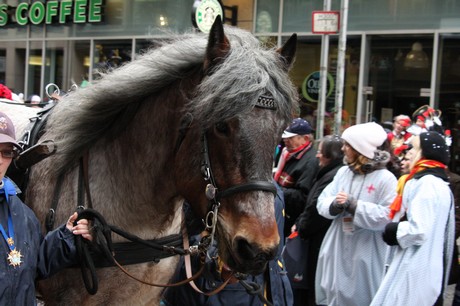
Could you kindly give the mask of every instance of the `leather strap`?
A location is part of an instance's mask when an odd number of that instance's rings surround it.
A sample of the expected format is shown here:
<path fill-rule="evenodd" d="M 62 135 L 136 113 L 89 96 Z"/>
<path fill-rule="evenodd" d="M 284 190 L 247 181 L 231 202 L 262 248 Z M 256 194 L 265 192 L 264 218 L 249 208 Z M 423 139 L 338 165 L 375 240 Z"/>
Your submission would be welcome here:
<path fill-rule="evenodd" d="M 228 197 L 237 193 L 252 191 L 265 191 L 273 193 L 276 196 L 277 193 L 276 188 L 273 183 L 266 181 L 250 181 L 252 182 L 244 183 L 239 185 L 233 186 L 221 191 L 218 191 L 216 196 L 217 200 Z"/>

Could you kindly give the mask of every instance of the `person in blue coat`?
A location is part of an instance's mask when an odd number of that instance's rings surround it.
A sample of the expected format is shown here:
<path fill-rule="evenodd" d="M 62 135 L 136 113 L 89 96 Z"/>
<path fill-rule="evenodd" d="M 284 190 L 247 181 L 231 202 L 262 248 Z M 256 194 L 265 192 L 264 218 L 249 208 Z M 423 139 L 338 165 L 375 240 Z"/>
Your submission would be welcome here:
<path fill-rule="evenodd" d="M 58 271 L 77 262 L 77 254 L 74 242 L 74 235 L 79 235 L 92 241 L 92 236 L 89 230 L 87 219 L 80 219 L 75 227 L 73 223 L 77 218 L 77 213 L 72 214 L 66 223 L 43 237 L 40 224 L 33 211 L 21 201 L 18 195 L 19 191 L 16 186 L 5 174 L 13 159 L 17 157 L 18 152 L 21 148 L 15 140 L 15 132 L 13 124 L 9 117 L 0 111 L 0 230 L 2 235 L 0 245 L 0 305 L 36 305 L 35 286 L 36 279 L 46 278 Z"/>
<path fill-rule="evenodd" d="M 281 255 L 284 244 L 284 218 L 283 214 L 284 206 L 283 190 L 275 183 L 277 190 L 277 195 L 275 199 L 275 213 L 280 239 L 280 244 L 277 255 L 274 260 L 269 261 L 265 272 L 256 276 L 248 276 L 245 283 L 254 284 L 258 288 L 263 296 L 274 305 L 279 306 L 293 306 L 293 300 L 292 291 L 290 285 Z M 207 296 L 196 291 L 188 284 L 177 287 L 168 288 L 164 295 L 163 304 L 169 306 L 183 305 L 194 306 L 202 305 L 217 306 L 223 305 L 242 306 L 261 306 L 265 305 L 264 301 L 256 294 L 249 294 L 242 284 L 238 282 L 236 283 L 228 284 L 224 289 L 215 295 Z M 205 265 L 205 270 L 202 275 L 198 279 L 194 281 L 198 288 L 205 292 L 209 292 L 219 287 L 222 283 L 218 260 L 211 259 L 207 259 Z M 182 258 L 176 273 L 171 282 L 174 283 L 186 279 L 184 260 Z M 193 270 L 198 271 L 200 264 L 199 259 L 195 258 L 192 262 Z M 209 250 L 209 257 L 214 258 L 217 253 L 215 246 Z M 201 238 L 197 235 L 191 238 L 191 241 Z M 189 209 L 186 209 L 186 215 L 189 214 Z"/>

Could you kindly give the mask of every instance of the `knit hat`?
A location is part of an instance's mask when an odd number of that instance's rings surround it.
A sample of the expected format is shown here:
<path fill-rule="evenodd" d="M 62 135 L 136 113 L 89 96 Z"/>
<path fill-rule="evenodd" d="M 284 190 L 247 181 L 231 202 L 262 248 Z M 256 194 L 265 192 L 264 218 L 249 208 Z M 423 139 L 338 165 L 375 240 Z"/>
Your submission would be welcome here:
<path fill-rule="evenodd" d="M 8 116 L 2 112 L 0 112 L 0 143 L 10 143 L 17 147 L 18 149 L 22 149 L 21 148 L 15 139 L 15 130 L 14 126 L 12 122 Z"/>
<path fill-rule="evenodd" d="M 301 118 L 295 118 L 291 123 L 289 127 L 283 132 L 282 137 L 283 138 L 289 138 L 298 135 L 306 135 L 311 133 L 312 129 L 309 123 L 305 120 Z"/>
<path fill-rule="evenodd" d="M 374 153 L 377 149 L 377 147 L 381 146 L 387 138 L 387 134 L 382 126 L 374 122 L 365 123 L 354 125 L 348 128 L 343 132 L 342 137 L 351 147 L 364 156 L 368 158 L 373 159 L 374 157 Z"/>
<path fill-rule="evenodd" d="M 394 121 L 399 123 L 400 124 L 404 127 L 409 127 L 411 124 L 412 123 L 410 117 L 406 115 L 399 115 L 394 118 Z"/>
<path fill-rule="evenodd" d="M 424 132 L 419 135 L 420 139 L 421 154 L 424 158 L 432 160 L 438 161 L 446 165 L 449 163 L 450 155 L 448 146 L 443 136 L 437 132 L 432 131 L 428 132 Z"/>

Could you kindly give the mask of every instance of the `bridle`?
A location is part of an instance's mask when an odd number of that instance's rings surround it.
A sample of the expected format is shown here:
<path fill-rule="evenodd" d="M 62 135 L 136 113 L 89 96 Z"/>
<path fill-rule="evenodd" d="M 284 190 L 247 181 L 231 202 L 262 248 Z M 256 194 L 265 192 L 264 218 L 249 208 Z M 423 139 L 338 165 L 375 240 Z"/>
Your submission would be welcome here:
<path fill-rule="evenodd" d="M 209 153 L 209 148 L 206 134 L 206 130 L 201 132 L 201 151 L 202 157 L 200 170 L 203 178 L 207 183 L 205 190 L 205 194 L 208 201 L 208 205 L 205 220 L 205 232 L 211 233 L 204 238 L 206 246 L 201 245 L 201 241 L 197 247 L 205 251 L 207 256 L 208 248 L 213 245 L 215 236 L 218 217 L 218 211 L 220 207 L 220 200 L 234 195 L 240 193 L 254 191 L 272 192 L 275 197 L 277 193 L 275 185 L 271 182 L 262 180 L 255 180 L 232 186 L 222 190 L 219 189 L 215 178 L 213 174 Z M 239 281 L 249 294 L 258 295 L 262 302 L 266 305 L 273 305 L 265 297 L 260 289 L 257 289 L 258 284 L 244 281 L 246 275 L 239 273 L 233 274 L 225 280 L 221 286 L 211 292 L 204 292 L 197 287 L 194 282 L 194 275 L 191 275 L 190 253 L 185 255 L 186 275 L 192 288 L 198 292 L 209 296 L 217 293 L 222 290 L 233 276 Z M 179 137 L 176 146 L 176 154 L 185 137 L 185 133 L 191 124 L 193 117 L 190 113 L 186 113 L 181 121 L 181 127 L 179 131 Z M 259 96 L 257 101 L 255 107 L 272 110 L 276 110 L 276 106 L 273 98 L 266 96 Z M 188 247 L 188 239 L 186 231 L 183 237 L 185 245 Z"/>
<path fill-rule="evenodd" d="M 227 198 L 239 193 L 254 191 L 259 191 L 272 192 L 276 197 L 277 191 L 275 186 L 271 181 L 255 180 L 232 186 L 226 189 L 220 190 L 213 174 L 209 153 L 209 148 L 205 129 L 201 133 L 201 151 L 202 157 L 200 170 L 203 177 L 207 184 L 205 188 L 205 196 L 209 200 L 205 220 L 205 230 L 210 233 L 211 241 L 211 246 L 214 240 L 218 213 L 221 199 Z M 179 149 L 193 120 L 193 116 L 189 113 L 187 113 L 182 117 L 180 127 L 178 140 L 176 144 L 176 154 Z M 271 110 L 276 110 L 277 108 L 273 97 L 266 95 L 260 95 L 253 107 Z"/>

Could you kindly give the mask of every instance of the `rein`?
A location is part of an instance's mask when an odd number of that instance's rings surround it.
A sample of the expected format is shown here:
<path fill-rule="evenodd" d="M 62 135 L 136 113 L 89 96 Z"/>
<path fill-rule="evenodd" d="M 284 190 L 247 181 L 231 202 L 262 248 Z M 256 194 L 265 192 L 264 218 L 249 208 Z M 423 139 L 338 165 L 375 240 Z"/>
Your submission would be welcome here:
<path fill-rule="evenodd" d="M 103 254 L 106 259 L 119 268 L 124 273 L 131 278 L 144 284 L 157 287 L 173 287 L 185 284 L 197 278 L 201 275 L 204 266 L 193 276 L 185 280 L 172 284 L 157 284 L 144 281 L 130 274 L 118 261 L 115 257 L 114 249 L 111 237 L 111 233 L 113 232 L 129 240 L 152 248 L 163 254 L 163 258 L 176 255 L 194 254 L 202 251 L 198 248 L 192 247 L 185 249 L 172 245 L 159 244 L 158 240 L 145 240 L 132 234 L 128 233 L 113 225 L 109 225 L 102 216 L 101 214 L 93 209 L 86 209 L 79 212 L 77 219 L 74 224 L 76 225 L 77 221 L 81 219 L 88 219 L 93 221 L 93 231 L 95 240 L 98 241 L 98 251 Z M 91 294 L 95 294 L 98 289 L 98 283 L 96 273 L 96 268 L 86 241 L 80 236 L 75 236 L 76 241 L 77 251 L 82 259 L 81 262 L 81 270 L 86 289 Z M 86 271 L 89 270 L 89 275 Z"/>

